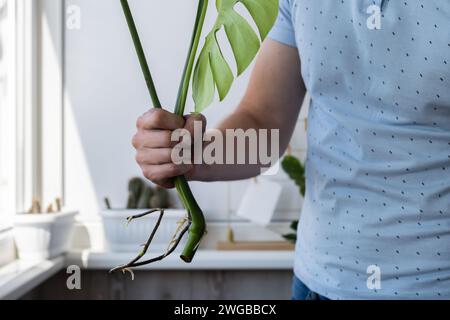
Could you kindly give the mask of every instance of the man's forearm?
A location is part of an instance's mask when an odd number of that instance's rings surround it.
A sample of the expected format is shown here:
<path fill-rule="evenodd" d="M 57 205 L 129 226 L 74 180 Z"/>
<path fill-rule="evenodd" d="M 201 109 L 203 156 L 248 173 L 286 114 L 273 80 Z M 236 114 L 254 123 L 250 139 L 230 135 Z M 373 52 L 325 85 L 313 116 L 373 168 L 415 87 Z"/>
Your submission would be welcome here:
<path fill-rule="evenodd" d="M 269 118 L 264 119 L 261 115 L 256 115 L 248 111 L 249 109 L 243 101 L 239 108 L 233 114 L 228 117 L 215 129 L 219 131 L 224 140 L 223 145 L 223 157 L 221 163 L 209 164 L 196 164 L 191 176 L 191 180 L 202 181 L 227 181 L 247 179 L 257 176 L 265 169 L 271 167 L 266 163 L 262 163 L 259 158 L 256 163 L 249 161 L 255 151 L 259 154 L 259 148 L 261 144 L 265 144 L 267 156 L 279 158 L 283 154 L 287 147 L 292 131 L 290 127 L 284 128 L 271 122 Z M 244 148 L 240 147 L 234 140 L 230 148 L 230 143 L 226 143 L 226 139 L 231 139 L 226 131 L 240 129 L 241 133 L 250 130 L 255 131 L 257 139 L 256 148 L 251 146 L 247 138 Z M 244 164 L 238 164 L 237 159 L 240 153 L 244 153 L 241 157 L 245 156 L 246 160 Z M 262 130 L 267 130 L 267 135 L 262 137 L 258 134 Z M 278 135 L 272 138 L 273 129 L 278 130 Z M 277 148 L 272 148 L 272 142 L 274 138 L 277 144 Z M 204 145 L 204 150 L 210 143 L 206 142 Z M 271 152 L 276 152 L 276 155 L 272 155 Z M 232 154 L 232 161 L 229 161 Z"/>
<path fill-rule="evenodd" d="M 293 133 L 306 90 L 304 83 L 301 77 L 301 70 L 298 50 L 269 39 L 264 42 L 254 68 L 245 97 L 235 112 L 221 123 L 218 127 L 221 137 L 227 137 L 227 130 L 234 129 L 247 130 L 251 129 L 256 130 L 258 139 L 258 150 L 249 147 L 249 143 L 239 149 L 236 145 L 231 147 L 224 143 L 222 149 L 224 158 L 236 158 L 236 154 L 244 152 L 247 160 L 256 158 L 254 153 L 258 153 L 258 160 L 254 165 L 255 161 L 247 161 L 243 164 L 238 164 L 235 160 L 232 165 L 227 161 L 221 161 L 229 164 L 211 164 L 195 165 L 191 175 L 193 180 L 210 181 L 236 180 L 249 178 L 259 175 L 263 168 L 268 168 L 265 155 L 271 154 L 271 165 L 286 149 Z M 278 136 L 273 135 L 276 141 L 272 142 L 271 136 L 272 130 L 278 130 Z M 264 130 L 269 134 L 264 142 Z M 265 158 L 263 162 L 259 156 Z"/>

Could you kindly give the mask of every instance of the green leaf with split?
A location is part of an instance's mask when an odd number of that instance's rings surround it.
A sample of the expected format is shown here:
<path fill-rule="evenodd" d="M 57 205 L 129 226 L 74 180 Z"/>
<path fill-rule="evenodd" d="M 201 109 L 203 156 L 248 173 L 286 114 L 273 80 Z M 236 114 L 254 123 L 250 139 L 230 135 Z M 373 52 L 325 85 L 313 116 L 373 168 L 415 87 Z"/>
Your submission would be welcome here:
<path fill-rule="evenodd" d="M 223 27 L 233 52 L 237 67 L 237 76 L 239 76 L 246 70 L 253 60 L 258 52 L 261 43 L 267 36 L 278 16 L 278 6 L 279 0 L 216 0 L 216 7 L 218 12 L 218 16 L 212 30 L 206 37 L 205 43 L 198 58 L 194 72 L 193 81 L 193 95 L 195 103 L 195 112 L 201 112 L 209 106 L 213 101 L 217 87 L 217 90 L 221 101 L 226 97 L 231 87 L 235 77 L 228 63 L 224 57 L 219 43 L 217 38 L 217 34 Z M 243 4 L 252 17 L 259 31 L 259 37 L 250 25 L 236 10 L 236 5 L 239 3 Z"/>

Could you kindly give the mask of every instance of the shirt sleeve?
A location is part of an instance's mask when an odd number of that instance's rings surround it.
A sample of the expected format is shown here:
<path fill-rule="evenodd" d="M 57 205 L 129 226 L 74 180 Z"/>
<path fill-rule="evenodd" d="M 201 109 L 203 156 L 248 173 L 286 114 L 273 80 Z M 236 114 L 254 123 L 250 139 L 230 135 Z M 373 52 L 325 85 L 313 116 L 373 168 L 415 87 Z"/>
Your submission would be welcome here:
<path fill-rule="evenodd" d="M 280 4 L 279 13 L 277 20 L 268 37 L 274 40 L 289 46 L 293 47 L 297 47 L 293 22 L 291 12 L 292 14 L 292 7 L 291 0 L 280 0 Z"/>

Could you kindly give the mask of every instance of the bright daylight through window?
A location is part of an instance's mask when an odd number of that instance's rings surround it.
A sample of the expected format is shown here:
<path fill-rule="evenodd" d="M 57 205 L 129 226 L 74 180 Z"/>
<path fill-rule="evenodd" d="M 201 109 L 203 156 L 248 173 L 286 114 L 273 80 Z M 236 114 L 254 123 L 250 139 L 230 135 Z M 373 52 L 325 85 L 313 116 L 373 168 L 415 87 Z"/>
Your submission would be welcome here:
<path fill-rule="evenodd" d="M 15 146 L 15 122 L 14 91 L 15 77 L 14 72 L 15 66 L 13 49 L 15 48 L 14 39 L 15 35 L 14 14 L 14 1 L 8 0 L 0 0 L 0 231 L 7 229 L 10 225 L 12 215 L 15 211 L 15 157 L 16 153 Z"/>

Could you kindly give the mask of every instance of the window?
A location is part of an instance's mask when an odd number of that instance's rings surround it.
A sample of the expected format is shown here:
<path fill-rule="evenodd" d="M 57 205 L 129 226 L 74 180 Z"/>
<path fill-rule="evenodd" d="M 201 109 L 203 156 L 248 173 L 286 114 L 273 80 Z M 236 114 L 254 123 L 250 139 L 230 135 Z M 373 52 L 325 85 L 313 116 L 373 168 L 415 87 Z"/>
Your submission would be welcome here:
<path fill-rule="evenodd" d="M 33 198 L 45 199 L 62 195 L 62 113 L 62 77 L 63 1 L 0 0 L 0 263 L 10 261 L 11 257 L 4 248 L 11 247 L 12 241 L 10 231 L 15 213 L 24 211 L 30 207 Z"/>
<path fill-rule="evenodd" d="M 62 196 L 62 91 L 62 58 L 63 6 L 61 1 L 0 0 L 0 231 L 9 228 L 14 214 L 29 208 L 34 197 L 46 202 Z"/>
<path fill-rule="evenodd" d="M 16 125 L 15 90 L 15 8 L 13 0 L 0 0 L 0 231 L 4 230 L 11 226 L 11 218 L 16 208 L 16 198 L 15 194 L 16 186 L 15 182 L 16 178 Z"/>

